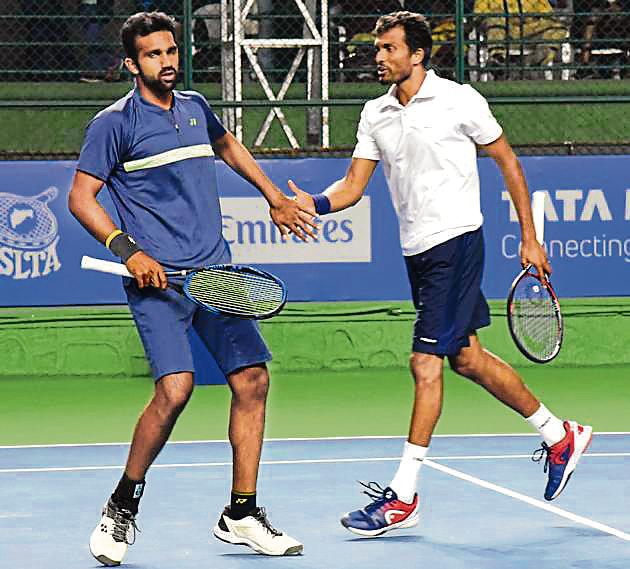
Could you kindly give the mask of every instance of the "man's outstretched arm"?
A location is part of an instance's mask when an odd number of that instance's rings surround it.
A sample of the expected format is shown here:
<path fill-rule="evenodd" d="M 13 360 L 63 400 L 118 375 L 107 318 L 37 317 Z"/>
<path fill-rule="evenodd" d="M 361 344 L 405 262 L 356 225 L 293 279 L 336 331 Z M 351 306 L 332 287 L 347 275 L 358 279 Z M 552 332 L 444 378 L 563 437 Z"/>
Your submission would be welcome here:
<path fill-rule="evenodd" d="M 355 204 L 360 200 L 375 169 L 378 162 L 361 158 L 353 158 L 345 177 L 333 183 L 321 194 L 314 196 L 300 189 L 293 181 L 289 180 L 289 187 L 296 195 L 296 200 L 302 210 L 316 212 L 316 206 L 323 197 L 329 202 L 325 205 L 328 211 L 321 211 L 321 208 L 317 208 L 317 213 L 323 213 L 339 211 L 347 208 Z"/>
<path fill-rule="evenodd" d="M 307 235 L 315 239 L 315 233 L 311 230 L 316 228 L 312 213 L 302 210 L 297 202 L 287 197 L 267 176 L 260 167 L 247 148 L 230 133 L 227 133 L 213 142 L 213 147 L 216 154 L 223 159 L 226 164 L 261 192 L 269 204 L 271 217 L 283 236 L 287 236 L 290 231 L 305 241 Z"/>

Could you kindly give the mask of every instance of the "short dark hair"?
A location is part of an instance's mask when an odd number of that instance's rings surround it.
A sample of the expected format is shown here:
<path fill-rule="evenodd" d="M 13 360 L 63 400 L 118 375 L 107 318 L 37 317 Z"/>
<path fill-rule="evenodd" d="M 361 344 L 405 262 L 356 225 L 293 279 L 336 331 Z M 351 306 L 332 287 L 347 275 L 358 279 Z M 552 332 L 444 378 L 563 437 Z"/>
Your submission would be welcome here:
<path fill-rule="evenodd" d="M 398 26 L 402 27 L 405 32 L 405 41 L 412 54 L 421 47 L 424 51 L 424 57 L 422 62 L 425 68 L 429 65 L 432 47 L 432 39 L 431 32 L 428 20 L 424 15 L 407 11 L 398 11 L 380 17 L 377 21 L 373 33 L 378 36 Z"/>
<path fill-rule="evenodd" d="M 136 43 L 136 38 L 143 37 L 155 32 L 164 31 L 172 32 L 174 38 L 176 34 L 175 19 L 162 12 L 153 11 L 155 12 L 143 12 L 137 13 L 129 17 L 122 26 L 121 33 L 121 40 L 126 56 L 136 61 L 138 54 Z"/>

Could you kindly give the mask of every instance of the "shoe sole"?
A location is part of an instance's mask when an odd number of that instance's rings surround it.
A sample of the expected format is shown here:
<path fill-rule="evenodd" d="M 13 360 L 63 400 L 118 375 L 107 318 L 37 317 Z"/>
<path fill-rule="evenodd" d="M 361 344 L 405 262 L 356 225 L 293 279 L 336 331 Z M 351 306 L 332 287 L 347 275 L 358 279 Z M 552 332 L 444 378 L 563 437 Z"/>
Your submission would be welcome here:
<path fill-rule="evenodd" d="M 580 450 L 577 446 L 573 455 L 569 461 L 561 482 L 558 489 L 548 500 L 549 501 L 556 499 L 562 492 L 567 485 L 581 457 L 587 450 L 592 440 L 592 427 L 585 425 L 584 429 L 589 432 L 588 439 Z"/>
<path fill-rule="evenodd" d="M 246 546 L 260 554 L 271 556 L 283 556 L 300 555 L 303 551 L 303 545 L 298 545 L 290 547 L 283 552 L 271 552 L 263 549 L 252 541 L 245 538 L 233 538 L 230 533 L 222 531 L 217 525 L 213 530 L 213 535 L 219 540 L 229 544 Z"/>
<path fill-rule="evenodd" d="M 122 563 L 119 561 L 113 561 L 105 556 L 101 555 L 98 555 L 100 556 L 95 555 L 91 552 L 92 556 L 98 561 L 102 564 L 109 567 L 118 566 Z"/>
<path fill-rule="evenodd" d="M 397 523 L 393 524 L 381 529 L 375 530 L 364 530 L 345 525 L 341 522 L 343 527 L 355 534 L 365 537 L 377 537 L 389 531 L 414 527 L 418 525 L 420 517 L 418 512 Z"/>

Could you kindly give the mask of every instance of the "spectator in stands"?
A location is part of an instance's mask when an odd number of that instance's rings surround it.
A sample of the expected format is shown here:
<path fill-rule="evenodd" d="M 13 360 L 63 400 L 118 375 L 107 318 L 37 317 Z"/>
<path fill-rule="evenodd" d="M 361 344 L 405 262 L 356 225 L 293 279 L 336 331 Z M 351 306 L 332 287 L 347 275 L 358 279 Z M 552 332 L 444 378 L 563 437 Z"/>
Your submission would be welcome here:
<path fill-rule="evenodd" d="M 177 19 L 181 19 L 183 12 L 183 0 L 136 0 L 136 4 L 138 5 L 138 9 L 146 12 L 159 11 L 171 15 Z"/>
<path fill-rule="evenodd" d="M 582 2 L 576 2 L 575 11 L 591 13 L 587 16 L 578 36 L 582 38 L 579 61 L 581 66 L 576 72 L 575 77 L 581 79 L 591 77 L 599 77 L 621 79 L 623 66 L 629 64 L 630 43 L 628 39 L 630 32 L 630 18 L 627 14 L 630 10 L 630 0 L 582 0 Z M 604 67 L 598 69 L 593 60 L 595 56 Z"/>
<path fill-rule="evenodd" d="M 81 0 L 79 14 L 84 17 L 82 21 L 83 31 L 83 39 L 88 45 L 84 64 L 82 65 L 80 82 L 93 83 L 104 81 L 113 81 L 119 79 L 122 59 L 117 49 L 112 50 L 108 47 L 109 39 L 106 28 L 114 14 L 114 2 L 101 0 Z"/>
<path fill-rule="evenodd" d="M 48 0 L 44 3 L 40 0 L 20 0 L 20 6 L 23 14 L 30 17 L 25 19 L 26 35 L 21 39 L 29 44 L 24 53 L 25 66 L 30 72 L 29 79 L 47 81 L 52 80 L 67 79 L 69 74 L 65 72 L 76 67 L 76 60 L 72 48 L 66 45 L 68 36 L 67 20 L 53 17 L 65 14 L 64 4 L 63 0 Z"/>
<path fill-rule="evenodd" d="M 196 73 L 196 79 L 207 82 L 221 81 L 222 68 L 221 29 L 221 7 L 220 0 L 207 1 L 201 0 L 193 5 L 193 67 Z M 270 66 L 264 56 L 261 61 L 259 50 L 259 60 L 261 64 L 265 61 L 264 67 Z"/>
<path fill-rule="evenodd" d="M 515 54 L 520 57 L 519 61 L 528 66 L 548 66 L 553 62 L 560 48 L 561 41 L 569 36 L 567 28 L 558 18 L 553 17 L 553 8 L 548 0 L 475 0 L 474 11 L 479 17 L 480 29 L 488 44 L 489 66 L 496 68 L 491 72 L 495 77 L 500 77 L 503 72 L 499 69 L 507 66 L 508 58 Z M 542 73 L 532 72 L 528 76 L 537 77 Z M 506 16 L 492 16 L 498 13 L 504 13 Z M 538 43 L 529 43 L 530 40 L 538 40 Z M 528 44 L 522 41 L 528 39 Z"/>

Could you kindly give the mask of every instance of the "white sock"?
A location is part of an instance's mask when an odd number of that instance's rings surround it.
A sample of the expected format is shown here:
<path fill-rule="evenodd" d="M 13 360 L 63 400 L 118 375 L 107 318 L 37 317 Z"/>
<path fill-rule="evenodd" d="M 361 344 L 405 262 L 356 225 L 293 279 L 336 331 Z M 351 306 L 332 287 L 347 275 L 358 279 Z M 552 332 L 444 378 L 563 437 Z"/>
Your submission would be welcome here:
<path fill-rule="evenodd" d="M 564 438 L 566 434 L 562 421 L 555 416 L 541 403 L 539 409 L 532 415 L 526 419 L 528 423 L 534 427 L 541 435 L 546 443 L 551 446 Z"/>
<path fill-rule="evenodd" d="M 394 477 L 389 486 L 395 491 L 399 499 L 407 503 L 411 503 L 416 492 L 419 475 L 423 460 L 427 454 L 428 448 L 405 442 L 403 453 L 398 469 Z"/>

